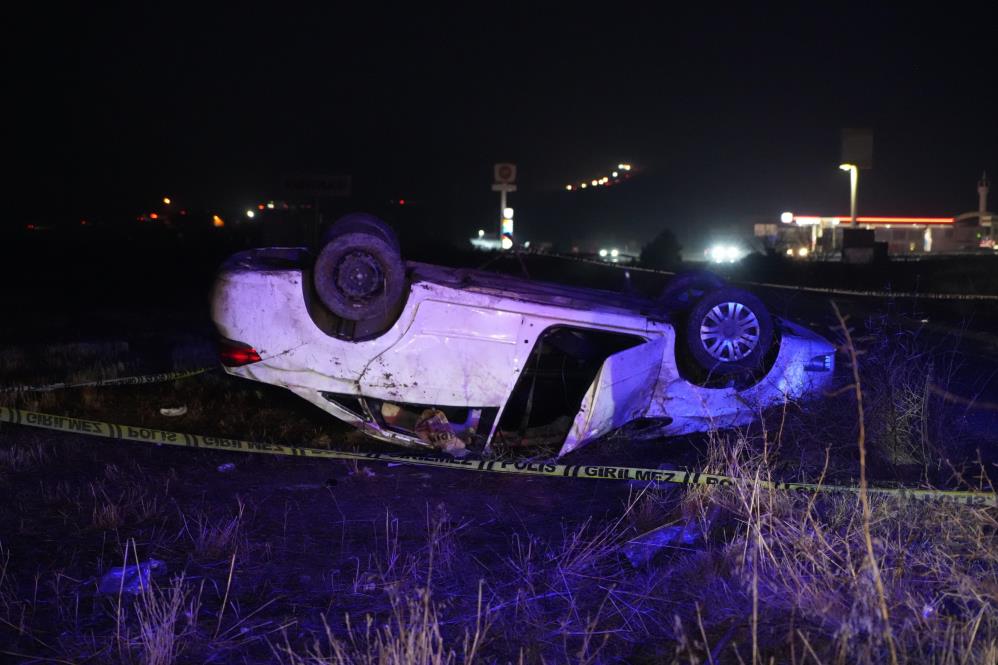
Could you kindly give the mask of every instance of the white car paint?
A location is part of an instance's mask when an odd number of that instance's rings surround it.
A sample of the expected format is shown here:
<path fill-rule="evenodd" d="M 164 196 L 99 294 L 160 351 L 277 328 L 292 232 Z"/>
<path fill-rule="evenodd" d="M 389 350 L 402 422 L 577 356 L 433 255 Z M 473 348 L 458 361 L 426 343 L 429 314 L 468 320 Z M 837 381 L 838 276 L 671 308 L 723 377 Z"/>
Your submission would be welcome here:
<path fill-rule="evenodd" d="M 228 261 L 218 276 L 212 300 L 212 316 L 221 336 L 251 345 L 262 357 L 258 363 L 226 368 L 229 374 L 284 387 L 340 419 L 379 439 L 408 446 L 429 446 L 416 435 L 381 426 L 369 413 L 356 413 L 323 397 L 322 392 L 413 404 L 500 409 L 489 433 L 490 442 L 513 388 L 539 336 L 551 326 L 560 325 L 629 334 L 646 341 L 607 358 L 585 396 L 560 453 L 564 454 L 638 418 L 661 422 L 660 433 L 670 435 L 749 423 L 765 408 L 801 398 L 825 386 L 832 379 L 831 363 L 825 371 L 805 371 L 806 364 L 818 355 L 833 358 L 834 346 L 812 332 L 785 321 L 779 321 L 781 345 L 774 363 L 762 380 L 747 389 L 701 387 L 682 378 L 675 359 L 675 327 L 645 301 L 614 293 L 550 285 L 476 271 L 444 268 L 412 262 L 407 264 L 410 285 L 404 307 L 392 327 L 371 340 L 349 341 L 326 334 L 313 320 L 306 301 L 310 264 L 306 250 L 273 248 L 241 252 Z M 291 257 L 284 261 L 271 260 L 275 256 Z"/>

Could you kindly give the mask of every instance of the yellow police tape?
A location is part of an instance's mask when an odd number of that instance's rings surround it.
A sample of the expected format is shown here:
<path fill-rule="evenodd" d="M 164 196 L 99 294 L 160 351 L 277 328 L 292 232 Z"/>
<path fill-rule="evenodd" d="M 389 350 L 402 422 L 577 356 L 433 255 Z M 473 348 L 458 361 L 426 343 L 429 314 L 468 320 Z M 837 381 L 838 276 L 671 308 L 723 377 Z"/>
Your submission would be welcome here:
<path fill-rule="evenodd" d="M 668 483 L 692 486 L 729 486 L 737 484 L 755 484 L 763 488 L 810 493 L 819 491 L 858 493 L 859 487 L 785 482 L 755 481 L 696 471 L 670 470 L 637 467 L 594 465 L 578 465 L 543 462 L 501 461 L 460 459 L 430 455 L 373 452 L 367 453 L 301 447 L 184 433 L 41 413 L 0 406 L 0 422 L 122 440 L 211 450 L 343 460 L 389 462 L 472 471 L 524 475 L 636 481 L 657 484 Z M 891 488 L 868 488 L 869 494 L 932 502 L 951 503 L 973 507 L 998 507 L 998 494 L 984 492 Z"/>
<path fill-rule="evenodd" d="M 63 389 L 100 386 L 136 385 L 158 383 L 192 377 L 216 369 L 216 367 L 204 367 L 190 370 L 106 379 L 100 379 L 76 383 L 69 383 L 65 382 L 33 386 L 25 385 L 0 387 L 0 393 L 45 392 L 49 392 Z"/>

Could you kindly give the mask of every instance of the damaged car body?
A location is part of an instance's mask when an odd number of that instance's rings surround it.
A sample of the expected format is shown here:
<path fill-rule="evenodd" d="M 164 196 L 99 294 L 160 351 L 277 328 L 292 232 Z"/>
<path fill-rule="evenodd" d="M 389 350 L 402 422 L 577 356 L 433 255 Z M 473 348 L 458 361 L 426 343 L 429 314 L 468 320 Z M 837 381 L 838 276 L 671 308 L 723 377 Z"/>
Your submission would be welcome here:
<path fill-rule="evenodd" d="M 373 216 L 357 214 L 342 219 L 327 230 L 317 256 L 302 248 L 267 248 L 244 251 L 231 257 L 219 272 L 212 299 L 212 317 L 222 337 L 222 362 L 232 375 L 283 387 L 378 440 L 406 446 L 461 454 L 468 449 L 486 449 L 494 443 L 560 443 L 559 457 L 613 432 L 625 431 L 634 436 L 667 436 L 749 424 L 765 409 L 802 399 L 821 390 L 831 382 L 835 348 L 827 340 L 792 322 L 770 316 L 758 298 L 705 273 L 676 277 L 659 299 L 537 282 L 488 272 L 402 261 L 392 229 Z"/>

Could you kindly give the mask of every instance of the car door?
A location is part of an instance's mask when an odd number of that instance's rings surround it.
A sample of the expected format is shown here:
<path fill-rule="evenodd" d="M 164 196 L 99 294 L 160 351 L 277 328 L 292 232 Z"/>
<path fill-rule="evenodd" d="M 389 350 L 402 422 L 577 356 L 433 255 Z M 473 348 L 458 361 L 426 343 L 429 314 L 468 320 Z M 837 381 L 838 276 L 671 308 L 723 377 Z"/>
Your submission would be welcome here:
<path fill-rule="evenodd" d="M 561 456 L 631 421 L 644 416 L 648 411 L 661 367 L 667 339 L 660 337 L 607 357 L 585 395 L 559 454 Z"/>

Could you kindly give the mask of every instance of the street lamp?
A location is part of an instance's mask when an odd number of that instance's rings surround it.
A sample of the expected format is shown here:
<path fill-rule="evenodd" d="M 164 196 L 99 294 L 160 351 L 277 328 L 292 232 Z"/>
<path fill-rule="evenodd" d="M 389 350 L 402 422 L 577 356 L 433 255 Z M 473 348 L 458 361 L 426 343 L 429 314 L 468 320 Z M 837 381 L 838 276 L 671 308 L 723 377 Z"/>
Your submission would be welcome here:
<path fill-rule="evenodd" d="M 858 180 L 858 167 L 854 164 L 848 163 L 844 163 L 839 166 L 841 170 L 850 172 L 850 227 L 857 227 L 856 208 L 856 199 Z"/>

